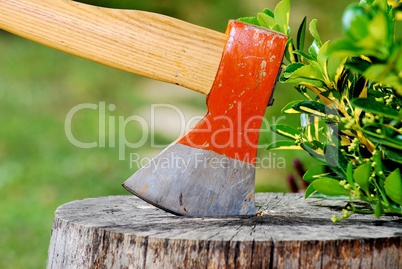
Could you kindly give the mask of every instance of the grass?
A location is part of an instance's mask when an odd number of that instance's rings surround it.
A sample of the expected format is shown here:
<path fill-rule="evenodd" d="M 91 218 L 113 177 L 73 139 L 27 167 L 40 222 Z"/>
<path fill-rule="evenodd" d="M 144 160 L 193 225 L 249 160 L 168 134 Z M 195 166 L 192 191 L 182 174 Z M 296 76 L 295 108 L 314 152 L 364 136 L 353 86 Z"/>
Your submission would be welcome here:
<path fill-rule="evenodd" d="M 44 266 L 53 213 L 58 205 L 76 199 L 105 195 L 126 194 L 120 186 L 121 180 L 131 175 L 126 162 L 118 160 L 116 148 L 97 148 L 90 150 L 80 149 L 69 143 L 64 133 L 64 119 L 68 111 L 78 103 L 97 103 L 107 100 L 118 105 L 119 113 L 128 114 L 133 107 L 147 106 L 140 96 L 130 85 L 135 85 L 137 77 L 60 53 L 30 42 L 6 35 L 2 35 L 2 46 L 7 49 L 7 54 L 3 52 L 1 62 L 5 67 L 0 75 L 0 125 L 0 194 L 2 198 L 0 222 L 0 268 L 39 268 Z M 88 113 L 77 119 L 77 135 L 83 140 L 93 140 L 97 135 L 98 126 L 97 115 L 93 113 Z M 113 83 L 114 78 L 119 82 L 119 86 Z"/>
<path fill-rule="evenodd" d="M 129 154 L 135 152 L 145 156 L 153 155 L 159 150 L 153 150 L 149 142 L 139 149 L 126 151 L 124 160 L 119 160 L 119 148 L 107 146 L 102 148 L 81 149 L 71 144 L 66 137 L 64 123 L 67 114 L 74 106 L 85 103 L 98 105 L 103 102 L 107 105 L 114 104 L 116 108 L 113 112 L 106 109 L 106 119 L 130 116 L 145 113 L 153 103 L 168 103 L 181 107 L 195 107 L 195 111 L 202 114 L 205 109 L 205 97 L 181 88 L 175 88 L 173 93 L 166 84 L 156 84 L 133 75 L 106 67 L 59 52 L 0 31 L 0 62 L 2 67 L 0 74 L 0 268 L 8 269 L 21 268 L 41 268 L 45 266 L 52 222 L 54 212 L 59 205 L 73 200 L 110 195 L 129 194 L 121 187 L 121 183 L 135 171 L 135 167 L 130 168 Z M 295 158 L 307 158 L 304 152 L 284 152 L 268 153 L 261 150 L 260 155 L 279 160 L 284 157 L 286 167 L 278 169 L 258 169 L 256 191 L 288 191 L 285 180 L 286 174 L 294 172 L 290 162 Z M 99 117 L 98 110 L 88 110 L 75 116 L 73 123 L 73 133 L 82 141 L 90 142 L 99 141 Z M 248 15 L 240 7 L 223 13 L 217 7 L 223 3 L 213 6 L 207 1 L 197 1 L 206 9 L 210 5 L 214 13 L 221 16 L 210 20 L 204 20 L 206 25 L 219 24 L 218 29 L 223 31 L 222 22 L 228 19 Z M 289 95 L 299 98 L 292 89 L 279 87 L 276 92 L 276 107 L 267 109 L 267 118 L 280 117 L 280 108 L 289 101 Z M 139 139 L 140 129 L 138 125 L 128 125 L 124 133 L 131 143 Z M 156 134 L 157 143 L 167 143 L 177 138 L 172 134 L 161 131 Z M 176 12 L 184 18 L 192 18 L 188 4 Z M 267 133 L 261 137 L 261 144 L 268 142 L 273 134 Z M 198 13 L 194 22 L 201 24 L 202 16 Z M 295 118 L 287 120 L 299 121 Z M 105 136 L 107 142 L 110 136 Z"/>

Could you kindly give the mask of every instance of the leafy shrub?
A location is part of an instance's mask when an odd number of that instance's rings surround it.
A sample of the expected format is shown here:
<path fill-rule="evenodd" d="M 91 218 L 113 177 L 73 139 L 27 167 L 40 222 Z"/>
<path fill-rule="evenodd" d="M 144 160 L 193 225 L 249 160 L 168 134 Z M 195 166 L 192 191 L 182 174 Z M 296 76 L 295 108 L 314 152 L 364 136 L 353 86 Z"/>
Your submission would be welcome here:
<path fill-rule="evenodd" d="M 333 221 L 344 219 L 355 213 L 369 213 L 379 217 L 386 213 L 402 214 L 402 178 L 401 174 L 402 154 L 402 40 L 395 35 L 395 22 L 400 16 L 401 4 L 397 1 L 390 5 L 384 0 L 364 0 L 359 3 L 352 3 L 346 8 L 342 19 L 343 37 L 332 42 L 328 41 L 324 42 L 320 39 L 317 20 L 313 19 L 308 26 L 308 31 L 314 40 L 310 46 L 306 46 L 307 21 L 305 17 L 297 32 L 296 39 L 292 38 L 289 26 L 290 10 L 290 0 L 282 0 L 273 11 L 266 9 L 255 17 L 240 18 L 240 20 L 281 32 L 289 37 L 280 82 L 290 84 L 295 84 L 295 88 L 305 99 L 293 101 L 283 108 L 282 112 L 286 114 L 300 114 L 301 124 L 297 128 L 285 125 L 274 125 L 271 130 L 289 139 L 274 142 L 268 146 L 267 150 L 282 149 L 303 149 L 322 164 L 306 172 L 303 179 L 311 183 L 305 192 L 305 197 L 346 198 L 350 200 L 340 217 L 333 216 Z M 364 201 L 368 206 L 357 206 L 355 200 Z"/>

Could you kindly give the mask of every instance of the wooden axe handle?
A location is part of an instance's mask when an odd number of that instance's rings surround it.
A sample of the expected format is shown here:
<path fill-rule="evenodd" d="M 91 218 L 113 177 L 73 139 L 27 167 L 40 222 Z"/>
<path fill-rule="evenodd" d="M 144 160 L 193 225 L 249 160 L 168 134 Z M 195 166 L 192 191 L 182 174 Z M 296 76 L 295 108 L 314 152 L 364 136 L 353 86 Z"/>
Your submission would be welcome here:
<path fill-rule="evenodd" d="M 0 0 L 0 28 L 15 34 L 45 45 L 109 66 L 154 79 L 179 85 L 201 93 L 208 94 L 213 84 L 227 38 L 225 34 L 221 33 L 166 16 L 147 12 L 132 10 L 121 10 L 97 7 L 75 2 L 68 0 Z"/>

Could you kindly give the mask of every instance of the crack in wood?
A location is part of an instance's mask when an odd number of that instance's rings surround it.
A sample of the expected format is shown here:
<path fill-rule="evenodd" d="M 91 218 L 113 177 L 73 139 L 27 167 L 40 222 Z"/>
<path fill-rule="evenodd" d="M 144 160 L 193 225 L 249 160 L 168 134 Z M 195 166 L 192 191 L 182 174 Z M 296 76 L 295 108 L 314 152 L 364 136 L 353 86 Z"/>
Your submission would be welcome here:
<path fill-rule="evenodd" d="M 275 252 L 275 243 L 272 237 L 271 239 L 271 243 L 270 254 L 269 269 L 273 269 L 274 268 Z"/>

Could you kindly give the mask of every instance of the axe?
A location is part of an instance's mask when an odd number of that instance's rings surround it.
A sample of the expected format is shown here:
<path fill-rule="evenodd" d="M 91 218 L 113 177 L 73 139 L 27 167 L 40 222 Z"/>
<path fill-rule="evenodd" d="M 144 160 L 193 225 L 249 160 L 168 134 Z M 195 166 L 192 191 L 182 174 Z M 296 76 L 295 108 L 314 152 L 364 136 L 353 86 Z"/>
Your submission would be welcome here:
<path fill-rule="evenodd" d="M 266 108 L 273 101 L 272 94 L 283 58 L 287 37 L 279 33 L 237 21 L 230 21 L 225 34 L 184 22 L 167 16 L 137 10 L 120 10 L 96 7 L 67 0 L 0 0 L 0 28 L 59 50 L 116 68 L 158 80 L 179 85 L 207 95 L 207 115 L 183 137 L 178 139 L 122 184 L 131 193 L 156 206 L 174 214 L 192 216 L 230 216 L 255 214 L 254 195 L 255 168 L 259 131 Z"/>

